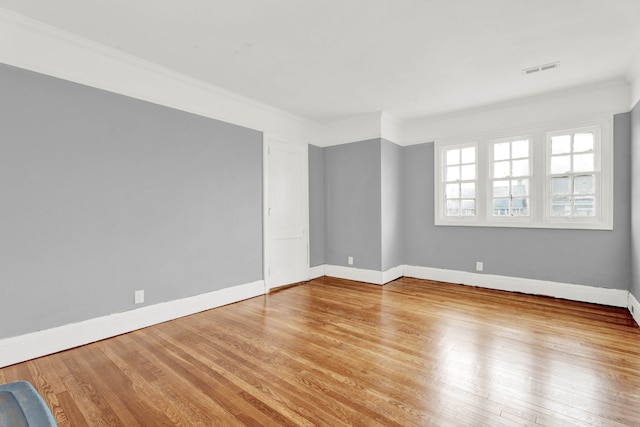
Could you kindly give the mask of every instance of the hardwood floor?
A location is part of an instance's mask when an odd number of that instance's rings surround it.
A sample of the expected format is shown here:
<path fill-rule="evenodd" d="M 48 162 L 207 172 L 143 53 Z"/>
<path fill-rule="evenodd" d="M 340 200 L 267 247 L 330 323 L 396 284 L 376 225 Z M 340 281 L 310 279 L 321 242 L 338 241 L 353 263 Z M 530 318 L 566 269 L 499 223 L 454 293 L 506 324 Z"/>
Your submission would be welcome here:
<path fill-rule="evenodd" d="M 0 383 L 22 379 L 30 381 L 44 397 L 60 426 L 221 426 L 244 425 L 304 426 L 308 425 L 413 426 L 640 426 L 640 330 L 625 309 L 621 309 L 407 278 L 402 278 L 383 287 L 325 277 L 294 287 L 46 357 L 0 369 Z"/>

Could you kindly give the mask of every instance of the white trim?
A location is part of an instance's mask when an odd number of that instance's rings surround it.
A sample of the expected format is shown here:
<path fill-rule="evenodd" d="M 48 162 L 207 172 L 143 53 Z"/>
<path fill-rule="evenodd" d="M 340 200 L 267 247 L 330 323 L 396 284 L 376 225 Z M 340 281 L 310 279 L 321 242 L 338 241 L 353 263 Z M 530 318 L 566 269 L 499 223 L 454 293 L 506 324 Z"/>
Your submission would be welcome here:
<path fill-rule="evenodd" d="M 409 277 L 475 286 L 485 288 L 503 290 L 513 292 L 518 292 L 535 295 L 541 295 L 570 300 L 620 307 L 627 307 L 628 301 L 628 290 L 606 288 L 548 281 L 468 272 L 416 266 L 405 266 L 404 275 Z"/>
<path fill-rule="evenodd" d="M 260 280 L 255 282 L 234 286 L 199 295 L 143 307 L 138 309 L 109 315 L 19 336 L 0 340 L 0 368 L 97 341 L 214 308 L 251 298 L 264 294 L 264 282 Z"/>
<path fill-rule="evenodd" d="M 322 140 L 317 146 L 326 147 L 383 137 L 381 124 L 383 116 L 383 112 L 374 112 L 353 117 L 328 124 L 322 128 Z"/>
<path fill-rule="evenodd" d="M 381 285 L 382 279 L 382 273 L 379 271 L 362 269 L 333 265 L 325 265 L 325 275 L 328 276 L 351 280 Z"/>
<path fill-rule="evenodd" d="M 472 225 L 485 223 L 483 213 L 479 208 L 480 202 L 484 196 L 484 191 L 483 170 L 485 162 L 478 143 L 472 138 L 470 142 L 450 145 L 435 144 L 434 165 L 434 192 L 436 199 L 434 206 L 434 221 L 435 225 Z M 472 216 L 459 216 L 455 217 L 446 215 L 445 188 L 446 184 L 461 184 L 463 183 L 473 183 L 475 187 L 475 202 L 476 214 Z M 475 148 L 475 162 L 476 174 L 473 180 L 464 180 L 460 179 L 456 181 L 446 181 L 446 176 L 447 167 L 445 157 L 445 151 L 454 150 L 461 150 L 468 148 Z"/>
<path fill-rule="evenodd" d="M 0 368 L 115 336 L 210 309 L 262 295 L 266 292 L 264 284 L 262 280 L 194 296 L 144 307 L 134 310 L 110 315 L 10 338 L 0 339 Z M 634 307 L 632 316 L 640 325 L 640 303 L 632 294 L 625 290 L 600 288 L 589 286 L 466 272 L 408 265 L 395 267 L 384 272 L 329 265 L 323 265 L 310 268 L 312 278 L 324 275 L 376 284 L 384 284 L 403 276 L 503 290 L 507 291 L 549 296 L 571 300 L 629 308 Z"/>
<path fill-rule="evenodd" d="M 629 292 L 628 303 L 627 307 L 630 313 L 638 325 L 640 325 L 640 303 L 631 292 Z"/>
<path fill-rule="evenodd" d="M 364 114 L 327 124 L 321 129 L 321 141 L 318 145 L 322 147 L 326 147 L 366 140 L 379 138 L 383 138 L 398 145 L 402 145 L 403 122 L 385 111 L 380 111 L 372 113 Z"/>
<path fill-rule="evenodd" d="M 541 124 L 571 122 L 584 117 L 603 117 L 628 112 L 630 99 L 630 84 L 622 78 L 611 81 L 554 92 L 532 97 L 520 98 L 513 101 L 489 105 L 479 108 L 461 111 L 454 113 L 422 118 L 404 122 L 402 145 L 412 145 L 436 141 L 468 141 L 470 137 L 495 134 L 507 136 L 522 133 L 522 129 L 539 128 Z M 640 78 L 637 84 L 640 93 Z"/>
<path fill-rule="evenodd" d="M 565 120 L 586 115 L 610 115 L 628 111 L 631 97 L 634 105 L 640 98 L 640 55 L 629 69 L 625 79 L 619 79 L 466 110 L 401 122 L 385 112 L 375 112 L 328 124 L 320 124 L 227 90 L 184 75 L 156 64 L 5 9 L 0 8 L 0 39 L 7 42 L 0 44 L 0 62 L 82 84 L 257 130 L 273 132 L 294 140 L 303 140 L 321 147 L 375 138 L 383 137 L 401 146 L 430 142 L 441 138 L 480 133 L 500 129 L 507 123 L 516 127 L 532 126 L 542 121 Z"/>
<path fill-rule="evenodd" d="M 536 213 L 536 195 L 533 172 L 536 169 L 533 160 L 536 156 L 533 156 L 534 136 L 531 134 L 522 135 L 495 139 L 490 139 L 486 141 L 486 145 L 485 162 L 483 171 L 487 179 L 487 183 L 486 187 L 482 189 L 485 203 L 485 212 L 483 212 L 485 220 L 489 223 L 498 224 L 506 222 L 512 224 L 517 224 L 521 222 L 529 223 Z M 503 180 L 510 181 L 524 178 L 529 181 L 529 191 L 527 195 L 528 201 L 529 214 L 525 216 L 508 216 L 506 218 L 493 215 L 493 184 L 497 181 Z M 495 178 L 495 163 L 501 161 L 507 161 L 511 162 L 519 160 L 523 160 L 526 158 L 514 159 L 512 156 L 511 149 L 513 141 L 523 141 L 525 139 L 528 143 L 528 154 L 527 158 L 529 170 L 528 175 L 522 176 L 514 176 L 510 173 L 507 177 Z M 510 148 L 509 157 L 506 159 L 496 160 L 494 150 L 495 144 L 508 143 Z M 512 190 L 510 186 L 509 198 L 513 197 Z M 509 205 L 509 210 L 513 207 Z"/>
<path fill-rule="evenodd" d="M 566 122 L 552 122 L 532 128 L 513 129 L 507 133 L 503 131 L 465 137 L 461 140 L 437 140 L 434 144 L 434 192 L 435 196 L 434 209 L 435 215 L 434 224 L 440 226 L 503 227 L 526 228 L 607 230 L 613 229 L 613 160 L 614 140 L 612 115 L 601 117 L 587 117 Z M 600 176 L 597 196 L 600 215 L 594 218 L 560 218 L 548 216 L 548 135 L 575 129 L 599 127 L 600 131 L 597 143 L 597 156 L 600 160 L 596 173 Z M 493 141 L 516 138 L 516 135 L 530 136 L 530 145 L 532 149 L 530 179 L 531 192 L 530 196 L 532 208 L 529 217 L 513 218 L 491 218 L 491 209 L 490 185 L 492 181 L 490 155 L 490 148 Z M 448 217 L 444 215 L 443 170 L 443 153 L 449 149 L 475 145 L 477 146 L 476 217 Z"/>
<path fill-rule="evenodd" d="M 393 116 L 385 111 L 383 111 L 381 117 L 381 137 L 387 140 L 396 144 L 401 145 L 403 140 L 402 133 L 403 126 L 403 122 L 399 119 Z"/>
<path fill-rule="evenodd" d="M 270 182 L 269 178 L 270 170 L 270 153 L 271 147 L 275 144 L 303 147 L 302 171 L 301 169 L 302 179 L 303 203 L 301 207 L 303 220 L 302 229 L 302 238 L 305 251 L 305 263 L 304 270 L 301 268 L 301 275 L 294 278 L 290 283 L 296 283 L 308 279 L 308 273 L 310 265 L 310 248 L 309 231 L 310 227 L 309 210 L 309 177 L 308 144 L 300 142 L 296 142 L 283 138 L 271 133 L 263 133 L 263 275 L 265 286 L 265 293 L 275 287 L 286 285 L 288 283 L 278 283 L 274 285 L 271 279 L 270 268 L 273 256 L 270 249 L 271 239 L 271 231 L 269 219 L 269 200 Z"/>
<path fill-rule="evenodd" d="M 380 271 L 333 265 L 325 265 L 324 268 L 325 275 L 328 276 L 380 285 L 383 285 L 387 283 L 403 276 L 404 266 L 397 266 L 385 271 Z"/>
<path fill-rule="evenodd" d="M 626 79 L 631 86 L 631 103 L 629 109 L 633 109 L 640 101 L 640 51 L 638 53 L 627 71 L 626 75 Z"/>
<path fill-rule="evenodd" d="M 399 265 L 401 266 L 392 267 L 392 268 L 382 272 L 382 284 L 385 284 L 402 277 L 404 276 L 404 265 Z"/>
<path fill-rule="evenodd" d="M 629 307 L 633 302 L 637 322 L 640 315 L 640 305 L 627 290 L 615 289 L 583 285 L 496 275 L 484 274 L 436 268 L 406 265 L 398 266 L 384 272 L 332 265 L 326 265 L 313 268 L 323 267 L 325 275 L 333 277 L 382 285 L 404 276 L 422 279 L 453 283 L 534 295 L 540 295 L 575 301 L 599 304 L 620 307 Z"/>
<path fill-rule="evenodd" d="M 0 39 L 6 41 L 0 45 L 0 62 L 131 97 L 254 129 L 279 133 L 295 139 L 319 138 L 320 126 L 311 121 L 218 87 L 187 76 L 145 60 L 4 9 L 0 8 Z"/>
<path fill-rule="evenodd" d="M 559 129 L 546 132 L 544 144 L 545 151 L 544 155 L 545 169 L 545 176 L 543 190 L 544 223 L 553 224 L 562 229 L 567 222 L 572 224 L 566 228 L 575 228 L 613 230 L 613 195 L 614 191 L 613 184 L 613 153 L 614 147 L 613 118 L 606 118 L 594 125 L 580 126 L 569 129 Z M 582 131 L 592 131 L 594 135 L 594 148 L 595 162 L 593 174 L 596 178 L 596 189 L 595 194 L 597 215 L 592 218 L 569 217 L 571 218 L 554 217 L 550 216 L 550 179 L 552 175 L 550 169 L 551 149 L 551 137 L 558 135 L 569 134 Z M 574 176 L 580 173 L 572 172 L 566 175 Z"/>
<path fill-rule="evenodd" d="M 320 265 L 318 266 L 310 267 L 309 272 L 309 276 L 310 280 L 325 276 L 325 265 Z"/>
<path fill-rule="evenodd" d="M 265 294 L 269 292 L 270 287 L 269 282 L 270 270 L 269 272 L 270 254 L 270 238 L 269 215 L 269 203 L 268 199 L 269 191 L 269 144 L 268 142 L 270 137 L 263 133 L 263 165 L 262 169 L 263 173 L 263 177 L 262 181 L 263 185 L 262 199 L 263 203 L 263 212 L 262 216 L 263 230 L 263 274 L 264 290 Z"/>
<path fill-rule="evenodd" d="M 0 39 L 7 42 L 0 44 L 0 62 L 101 89 L 258 130 L 278 133 L 294 140 L 304 140 L 321 147 L 381 137 L 402 146 L 430 142 L 440 138 L 480 133 L 501 128 L 506 123 L 516 127 L 530 126 L 541 121 L 564 120 L 586 115 L 610 115 L 628 111 L 631 97 L 631 108 L 640 98 L 640 54 L 628 70 L 625 78 L 614 80 L 466 110 L 401 122 L 384 112 L 375 112 L 336 122 L 323 125 L 182 74 L 134 56 L 5 9 L 0 8 Z"/>

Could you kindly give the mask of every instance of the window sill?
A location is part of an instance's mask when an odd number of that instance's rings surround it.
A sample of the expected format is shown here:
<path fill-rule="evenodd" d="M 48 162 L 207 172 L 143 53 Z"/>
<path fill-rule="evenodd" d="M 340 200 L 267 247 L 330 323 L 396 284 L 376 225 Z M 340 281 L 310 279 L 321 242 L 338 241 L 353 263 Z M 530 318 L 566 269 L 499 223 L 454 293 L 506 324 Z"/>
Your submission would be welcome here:
<path fill-rule="evenodd" d="M 601 222 L 597 222 L 577 221 L 573 222 L 569 219 L 562 221 L 532 222 L 533 221 L 491 221 L 465 220 L 461 219 L 459 220 L 435 220 L 435 226 L 450 226 L 498 228 L 520 228 L 543 229 L 565 229 L 588 230 L 602 230 L 609 231 L 613 230 L 613 224 Z"/>

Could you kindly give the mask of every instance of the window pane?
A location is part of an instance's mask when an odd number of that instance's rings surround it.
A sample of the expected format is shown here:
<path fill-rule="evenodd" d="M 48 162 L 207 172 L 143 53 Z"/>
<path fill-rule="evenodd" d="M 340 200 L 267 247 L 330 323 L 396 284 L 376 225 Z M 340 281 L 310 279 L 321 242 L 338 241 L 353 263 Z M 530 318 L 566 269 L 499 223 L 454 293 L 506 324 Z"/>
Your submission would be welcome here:
<path fill-rule="evenodd" d="M 561 154 L 570 153 L 571 145 L 571 139 L 570 135 L 562 135 L 558 136 L 551 137 L 551 148 L 552 154 Z"/>
<path fill-rule="evenodd" d="M 595 177 L 592 175 L 583 175 L 574 177 L 574 194 L 595 194 Z"/>
<path fill-rule="evenodd" d="M 460 214 L 460 201 L 458 200 L 447 200 L 446 205 L 447 205 L 446 212 L 447 216 L 459 216 Z"/>
<path fill-rule="evenodd" d="M 446 155 L 446 159 L 447 165 L 455 165 L 460 164 L 460 150 L 458 149 L 454 149 L 452 150 L 448 150 Z"/>
<path fill-rule="evenodd" d="M 506 198 L 499 198 L 497 199 L 493 199 L 493 215 L 496 216 L 509 216 L 510 214 L 509 205 L 510 199 Z"/>
<path fill-rule="evenodd" d="M 585 172 L 594 170 L 594 153 L 589 153 L 587 154 L 578 154 L 574 155 L 574 168 L 573 168 L 575 172 Z"/>
<path fill-rule="evenodd" d="M 461 167 L 462 171 L 461 172 L 461 179 L 464 180 L 471 180 L 475 179 L 476 169 L 474 164 L 470 164 L 472 165 L 465 165 Z"/>
<path fill-rule="evenodd" d="M 445 193 L 446 191 L 446 198 L 450 199 L 455 198 L 460 198 L 460 186 L 457 182 L 453 184 L 448 184 L 447 183 Z"/>
<path fill-rule="evenodd" d="M 520 141 L 516 141 L 512 142 L 512 158 L 524 158 L 529 157 L 529 140 L 522 140 Z"/>
<path fill-rule="evenodd" d="M 494 161 L 505 160 L 510 158 L 509 144 L 510 143 L 507 142 L 503 143 L 498 143 L 494 144 Z"/>
<path fill-rule="evenodd" d="M 465 148 L 461 150 L 461 159 L 462 163 L 466 164 L 471 163 L 475 163 L 475 147 L 468 147 L 470 148 Z"/>
<path fill-rule="evenodd" d="M 578 216 L 595 216 L 595 199 L 592 195 L 587 197 L 578 197 L 574 199 L 574 204 L 575 214 Z"/>
<path fill-rule="evenodd" d="M 528 202 L 528 198 L 515 198 L 515 196 L 512 200 L 512 208 L 511 212 L 513 216 L 528 216 L 529 214 Z"/>
<path fill-rule="evenodd" d="M 552 197 L 551 204 L 551 216 L 567 216 L 571 215 L 571 200 L 569 196 L 558 196 Z"/>
<path fill-rule="evenodd" d="M 466 199 L 475 198 L 475 183 L 465 183 L 461 184 L 461 197 Z"/>
<path fill-rule="evenodd" d="M 475 200 L 462 200 L 462 206 L 461 204 L 462 210 L 462 215 L 465 216 L 475 216 Z"/>
<path fill-rule="evenodd" d="M 451 166 L 447 168 L 447 175 L 446 180 L 450 182 L 451 181 L 456 181 L 460 179 L 460 167 L 458 166 Z"/>
<path fill-rule="evenodd" d="M 528 159 L 523 159 L 525 160 L 514 160 L 512 163 L 512 176 L 525 176 L 529 175 L 529 163 Z"/>
<path fill-rule="evenodd" d="M 576 133 L 574 136 L 574 152 L 581 152 L 592 151 L 594 147 L 594 140 L 593 133 Z"/>
<path fill-rule="evenodd" d="M 511 180 L 511 195 L 515 197 L 520 196 L 525 196 L 529 195 L 529 179 L 522 179 L 518 180 Z"/>
<path fill-rule="evenodd" d="M 494 165 L 494 178 L 501 178 L 508 177 L 510 174 L 510 161 L 503 161 L 499 162 L 495 162 Z"/>
<path fill-rule="evenodd" d="M 505 197 L 509 196 L 509 181 L 494 181 L 493 186 L 493 196 L 496 197 Z"/>
<path fill-rule="evenodd" d="M 571 170 L 571 155 L 565 156 L 555 156 L 551 158 L 551 173 L 556 174 L 570 172 Z"/>
<path fill-rule="evenodd" d="M 571 181 L 569 177 L 555 177 L 551 179 L 551 192 L 553 195 L 566 194 L 571 194 Z"/>

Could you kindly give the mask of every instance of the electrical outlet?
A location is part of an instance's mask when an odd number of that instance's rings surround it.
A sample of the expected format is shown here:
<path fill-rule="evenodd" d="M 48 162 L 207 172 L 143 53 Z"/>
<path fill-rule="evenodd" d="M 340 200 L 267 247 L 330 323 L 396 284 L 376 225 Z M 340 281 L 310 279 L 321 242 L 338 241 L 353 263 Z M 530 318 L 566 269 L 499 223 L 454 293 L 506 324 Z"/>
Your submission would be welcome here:
<path fill-rule="evenodd" d="M 144 290 L 139 290 L 134 292 L 134 302 L 135 304 L 139 304 L 144 303 Z"/>
<path fill-rule="evenodd" d="M 350 256 L 348 258 L 348 265 L 353 265 L 353 258 L 354 257 Z"/>
<path fill-rule="evenodd" d="M 483 262 L 476 262 L 476 271 L 483 271 Z"/>

